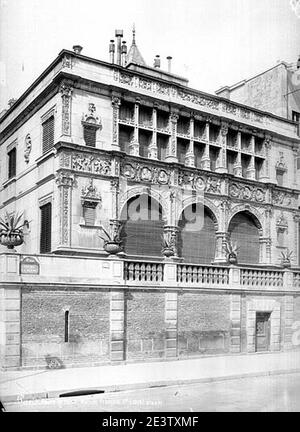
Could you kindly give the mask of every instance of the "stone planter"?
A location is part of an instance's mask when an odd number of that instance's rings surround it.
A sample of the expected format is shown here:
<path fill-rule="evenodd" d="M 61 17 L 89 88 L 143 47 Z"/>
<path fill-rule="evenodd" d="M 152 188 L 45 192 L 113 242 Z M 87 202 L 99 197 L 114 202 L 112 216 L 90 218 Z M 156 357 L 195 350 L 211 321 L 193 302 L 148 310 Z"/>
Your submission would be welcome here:
<path fill-rule="evenodd" d="M 162 254 L 166 257 L 169 257 L 174 256 L 174 252 L 173 249 L 169 248 L 165 248 L 162 250 Z"/>
<path fill-rule="evenodd" d="M 291 263 L 290 260 L 283 260 L 282 263 L 282 267 L 285 268 L 289 268 L 291 267 Z"/>
<path fill-rule="evenodd" d="M 12 249 L 16 246 L 20 246 L 24 241 L 23 236 L 20 234 L 13 234 L 13 233 L 8 235 L 4 234 L 1 234 L 0 237 L 0 244 L 4 246 L 7 246 L 8 249 Z"/>
<path fill-rule="evenodd" d="M 116 254 L 122 251 L 120 244 L 113 242 L 106 242 L 104 245 L 104 249 L 107 253 L 112 254 Z"/>
<path fill-rule="evenodd" d="M 228 258 L 228 262 L 233 265 L 236 265 L 237 263 L 237 256 L 234 254 L 229 254 Z"/>

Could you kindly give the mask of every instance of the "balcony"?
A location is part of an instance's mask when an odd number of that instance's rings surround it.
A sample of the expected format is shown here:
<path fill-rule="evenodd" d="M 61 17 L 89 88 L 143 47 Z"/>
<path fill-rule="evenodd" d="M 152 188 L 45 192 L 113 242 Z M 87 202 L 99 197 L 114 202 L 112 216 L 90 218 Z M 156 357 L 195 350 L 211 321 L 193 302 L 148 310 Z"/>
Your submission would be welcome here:
<path fill-rule="evenodd" d="M 114 256 L 102 257 L 84 257 L 45 255 L 21 255 L 17 253 L 2 253 L 0 257 L 0 283 L 17 283 L 24 284 L 28 283 L 76 285 L 85 286 L 94 285 L 98 287 L 133 286 L 143 288 L 203 289 L 222 289 L 256 291 L 262 290 L 267 291 L 300 291 L 300 269 L 283 269 L 279 267 L 267 269 L 242 266 L 214 265 L 200 265 L 180 263 L 169 260 L 159 262 L 139 260 L 131 260 Z"/>

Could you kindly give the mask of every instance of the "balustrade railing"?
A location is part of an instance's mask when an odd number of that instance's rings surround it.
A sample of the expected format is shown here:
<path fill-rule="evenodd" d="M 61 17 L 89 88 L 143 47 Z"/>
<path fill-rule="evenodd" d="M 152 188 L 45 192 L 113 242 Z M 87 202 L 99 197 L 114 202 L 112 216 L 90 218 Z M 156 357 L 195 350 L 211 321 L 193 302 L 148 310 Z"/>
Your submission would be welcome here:
<path fill-rule="evenodd" d="M 293 286 L 297 288 L 300 288 L 300 272 L 297 272 L 293 273 Z"/>
<path fill-rule="evenodd" d="M 128 261 L 124 263 L 124 277 L 126 281 L 130 281 L 153 282 L 163 282 L 163 277 L 164 265 L 160 263 L 138 262 L 132 261 Z"/>
<path fill-rule="evenodd" d="M 193 265 L 177 264 L 177 282 L 185 283 L 206 284 L 210 284 L 223 285 L 229 283 L 229 268 L 223 267 Z"/>
<path fill-rule="evenodd" d="M 261 287 L 266 286 L 279 287 L 283 286 L 283 272 L 281 271 L 264 270 L 252 269 L 240 269 L 240 281 L 241 285 L 245 286 L 257 286 Z"/>

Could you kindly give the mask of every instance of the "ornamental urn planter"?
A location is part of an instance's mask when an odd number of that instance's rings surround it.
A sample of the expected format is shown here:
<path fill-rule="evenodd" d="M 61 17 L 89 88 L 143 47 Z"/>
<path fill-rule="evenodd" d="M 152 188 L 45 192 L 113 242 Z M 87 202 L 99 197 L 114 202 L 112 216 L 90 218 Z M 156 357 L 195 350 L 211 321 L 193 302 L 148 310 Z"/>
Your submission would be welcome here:
<path fill-rule="evenodd" d="M 282 267 L 285 268 L 290 268 L 291 266 L 291 261 L 289 260 L 282 260 Z"/>
<path fill-rule="evenodd" d="M 230 253 L 232 254 L 229 254 L 228 259 L 229 263 L 233 265 L 236 265 L 237 263 L 237 257 L 234 253 Z"/>
<path fill-rule="evenodd" d="M 174 252 L 173 249 L 167 247 L 163 249 L 162 252 L 165 257 L 169 257 L 174 256 Z"/>
<path fill-rule="evenodd" d="M 4 246 L 7 246 L 8 249 L 14 249 L 15 246 L 21 246 L 19 245 L 23 244 L 24 240 L 22 235 L 18 233 L 4 234 L 2 233 L 0 236 L 0 244 Z"/>
<path fill-rule="evenodd" d="M 104 249 L 107 253 L 112 254 L 116 254 L 122 251 L 122 248 L 119 243 L 113 242 L 114 241 L 109 241 L 104 244 Z"/>

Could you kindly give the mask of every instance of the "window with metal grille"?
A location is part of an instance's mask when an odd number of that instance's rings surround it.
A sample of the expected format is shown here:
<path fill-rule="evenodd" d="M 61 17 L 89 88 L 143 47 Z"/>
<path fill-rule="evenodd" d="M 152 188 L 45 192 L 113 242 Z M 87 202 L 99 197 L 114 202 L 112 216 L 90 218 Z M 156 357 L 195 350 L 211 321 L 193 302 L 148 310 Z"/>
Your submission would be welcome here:
<path fill-rule="evenodd" d="M 43 155 L 47 152 L 53 147 L 54 143 L 54 116 L 52 115 L 46 120 L 42 123 L 43 133 L 42 139 L 43 151 Z"/>
<path fill-rule="evenodd" d="M 229 226 L 229 230 L 230 237 L 232 241 L 237 243 L 238 249 L 237 255 L 239 263 L 252 264 L 258 264 L 259 262 L 260 249 L 259 244 L 259 230 L 254 220 L 254 217 L 252 217 L 246 213 L 242 212 L 235 215 L 232 219 Z"/>
<path fill-rule="evenodd" d="M 129 255 L 146 256 L 161 256 L 163 228 L 164 224 L 162 217 L 162 210 L 160 205 L 150 197 L 146 195 L 142 195 L 134 198 L 128 202 L 126 208 L 123 212 L 121 218 L 124 222 L 123 230 L 125 235 L 124 245 L 125 247 L 125 253 Z"/>
<path fill-rule="evenodd" d="M 216 237 L 216 232 L 214 220 L 208 210 L 199 204 L 194 204 L 185 209 L 179 222 L 178 248 L 179 254 L 185 262 L 199 264 L 211 264 L 215 257 Z"/>
<path fill-rule="evenodd" d="M 41 224 L 40 245 L 40 252 L 42 253 L 46 253 L 51 252 L 51 245 L 52 217 L 52 207 L 51 203 L 48 203 L 40 207 L 41 215 Z"/>
<path fill-rule="evenodd" d="M 96 133 L 97 129 L 95 127 L 86 125 L 83 127 L 84 133 L 84 140 L 86 144 L 86 146 L 95 147 L 96 145 Z"/>
<path fill-rule="evenodd" d="M 14 148 L 8 152 L 8 178 L 10 179 L 16 176 L 16 148 Z"/>
<path fill-rule="evenodd" d="M 89 226 L 93 226 L 95 225 L 96 215 L 96 210 L 95 206 L 90 206 L 84 205 L 83 208 L 83 215 L 85 223 L 85 225 Z"/>
<path fill-rule="evenodd" d="M 284 176 L 284 172 L 280 170 L 276 170 L 276 177 L 277 183 L 279 186 L 283 186 Z"/>

